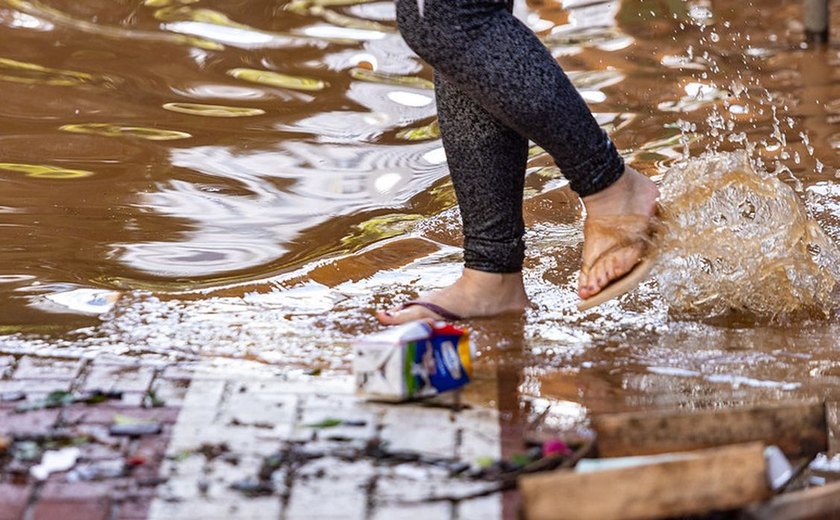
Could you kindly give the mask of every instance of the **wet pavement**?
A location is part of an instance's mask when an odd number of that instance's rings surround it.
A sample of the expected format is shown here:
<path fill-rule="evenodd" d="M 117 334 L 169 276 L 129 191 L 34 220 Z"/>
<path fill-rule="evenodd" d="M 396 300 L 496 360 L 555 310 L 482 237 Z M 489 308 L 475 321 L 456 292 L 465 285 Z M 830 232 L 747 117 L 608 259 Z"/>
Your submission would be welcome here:
<path fill-rule="evenodd" d="M 81 361 L 55 358 L 9 357 L 2 360 L 7 376 L 0 386 L 2 396 L 0 437 L 7 440 L 0 493 L 0 518 L 5 519 L 221 519 L 387 518 L 432 516 L 457 519 L 502 518 L 504 505 L 498 482 L 465 476 L 478 459 L 498 460 L 502 454 L 498 410 L 439 401 L 422 405 L 366 403 L 353 395 L 353 382 L 347 377 L 302 376 L 294 380 L 278 376 L 277 369 L 249 362 L 222 366 L 205 363 L 187 365 L 128 363 L 120 357 Z M 57 467 L 54 473 L 39 476 L 34 469 L 47 451 L 78 450 L 68 467 Z M 101 402 L 60 402 L 46 397 L 62 392 L 79 397 L 89 396 L 92 389 L 100 390 Z"/>
<path fill-rule="evenodd" d="M 525 315 L 469 322 L 477 347 L 476 378 L 464 394 L 465 410 L 363 405 L 348 395 L 350 342 L 379 328 L 370 311 L 452 282 L 460 272 L 458 215 L 435 122 L 430 70 L 404 44 L 394 28 L 392 2 L 96 0 L 77 2 L 0 0 L 0 183 L 0 436 L 11 442 L 0 462 L 0 519 L 81 518 L 173 518 L 200 509 L 204 517 L 289 517 L 328 506 L 322 496 L 347 497 L 341 508 L 363 517 L 386 516 L 396 502 L 413 501 L 418 515 L 434 512 L 448 518 L 511 517 L 517 509 L 513 493 L 463 500 L 427 500 L 457 484 L 437 467 L 390 468 L 367 459 L 336 462 L 332 446 L 391 431 L 394 439 L 470 465 L 486 450 L 504 459 L 521 451 L 524 434 L 536 419 L 549 431 L 579 432 L 591 413 L 658 408 L 690 409 L 804 397 L 835 397 L 840 374 L 837 309 L 828 304 L 821 314 L 773 320 L 733 314 L 687 318 L 669 308 L 654 280 L 622 299 L 584 314 L 574 310 L 582 209 L 548 156 L 533 146 L 526 181 L 526 287 L 534 305 Z M 840 237 L 838 48 L 804 48 L 799 2 L 767 1 L 760 7 L 709 1 L 520 2 L 517 10 L 563 65 L 632 166 L 656 180 L 686 153 L 754 147 L 754 153 L 796 192 L 830 238 Z M 319 458 L 260 477 L 264 461 L 315 433 Z M 38 481 L 28 473 L 43 450 L 79 449 L 74 467 Z M 306 427 L 349 410 L 363 414 L 365 426 Z M 350 441 L 321 440 L 325 430 L 341 431 Z"/>

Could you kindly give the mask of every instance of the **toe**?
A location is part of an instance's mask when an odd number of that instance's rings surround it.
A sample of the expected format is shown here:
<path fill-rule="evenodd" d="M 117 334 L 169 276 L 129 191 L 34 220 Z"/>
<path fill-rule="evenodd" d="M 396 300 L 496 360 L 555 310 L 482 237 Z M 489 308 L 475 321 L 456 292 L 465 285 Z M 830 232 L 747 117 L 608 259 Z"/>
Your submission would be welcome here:
<path fill-rule="evenodd" d="M 578 293 L 580 297 L 584 299 L 588 297 L 588 286 L 589 284 L 588 275 L 581 271 L 579 275 L 578 288 Z"/>

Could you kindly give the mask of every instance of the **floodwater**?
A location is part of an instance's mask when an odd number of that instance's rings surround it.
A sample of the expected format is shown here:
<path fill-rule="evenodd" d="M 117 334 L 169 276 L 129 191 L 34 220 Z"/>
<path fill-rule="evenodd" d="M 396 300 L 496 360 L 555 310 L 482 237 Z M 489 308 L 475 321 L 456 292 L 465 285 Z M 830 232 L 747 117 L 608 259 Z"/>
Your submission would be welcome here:
<path fill-rule="evenodd" d="M 282 371 L 347 372 L 351 339 L 378 328 L 370 310 L 452 282 L 460 271 L 458 218 L 436 125 L 430 69 L 410 52 L 395 30 L 392 1 L 246 0 L 0 0 L 0 332 L 0 352 L 89 357 L 105 352 L 178 361 L 243 359 L 272 364 Z M 766 0 L 759 6 L 721 1 L 582 1 L 521 3 L 516 11 L 546 42 L 632 165 L 657 180 L 685 154 L 753 148 L 755 156 L 797 195 L 831 240 L 840 238 L 840 82 L 840 50 L 804 48 L 799 3 Z M 529 225 L 526 285 L 535 306 L 525 316 L 469 322 L 478 346 L 477 378 L 468 398 L 501 407 L 514 418 L 538 414 L 555 426 L 574 424 L 592 411 L 681 406 L 716 406 L 722 403 L 830 394 L 840 380 L 839 323 L 829 298 L 805 315 L 758 316 L 717 311 L 703 316 L 675 313 L 652 280 L 625 298 L 586 313 L 575 311 L 575 286 L 580 248 L 580 207 L 549 158 L 534 147 L 526 184 L 526 219 Z"/>

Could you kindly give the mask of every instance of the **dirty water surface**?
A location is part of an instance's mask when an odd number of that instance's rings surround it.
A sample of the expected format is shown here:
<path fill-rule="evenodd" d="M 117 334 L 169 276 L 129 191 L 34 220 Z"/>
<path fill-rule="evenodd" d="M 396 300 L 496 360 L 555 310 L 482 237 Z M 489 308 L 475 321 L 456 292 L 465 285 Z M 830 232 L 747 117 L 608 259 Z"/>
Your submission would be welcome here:
<path fill-rule="evenodd" d="M 53 0 L 0 0 L 0 215 L 0 353 L 86 357 L 104 353 L 182 361 L 243 359 L 271 365 L 286 373 L 347 373 L 353 338 L 379 329 L 370 311 L 452 282 L 460 271 L 458 215 L 436 123 L 430 68 L 411 53 L 396 31 L 392 1 L 139 0 L 60 2 Z M 757 7 L 718 1 L 598 1 L 522 2 L 516 13 L 544 39 L 632 166 L 657 180 L 686 155 L 749 149 L 756 160 L 795 195 L 830 240 L 840 239 L 840 84 L 840 50 L 804 48 L 799 4 L 770 0 Z M 658 407 L 704 407 L 743 401 L 829 395 L 840 379 L 837 320 L 832 279 L 819 285 L 819 301 L 806 313 L 733 313 L 723 304 L 684 314 L 653 280 L 624 298 L 585 313 L 576 312 L 576 276 L 581 245 L 581 207 L 550 159 L 534 146 L 527 174 L 525 212 L 529 227 L 526 284 L 534 305 L 525 315 L 469 322 L 478 350 L 476 381 L 466 394 L 472 402 L 499 407 L 511 425 L 535 414 L 557 427 L 575 426 L 593 412 Z"/>

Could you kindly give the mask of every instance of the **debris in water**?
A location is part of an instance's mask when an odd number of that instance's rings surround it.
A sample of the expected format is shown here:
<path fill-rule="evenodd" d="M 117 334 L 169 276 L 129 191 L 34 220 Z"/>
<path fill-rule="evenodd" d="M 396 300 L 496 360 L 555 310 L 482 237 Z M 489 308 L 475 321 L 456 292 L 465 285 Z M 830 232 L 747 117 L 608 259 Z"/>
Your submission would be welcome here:
<path fill-rule="evenodd" d="M 134 437 L 148 435 L 160 434 L 162 430 L 162 425 L 157 422 L 144 421 L 128 416 L 118 414 L 114 416 L 113 423 L 109 429 L 109 433 L 114 436 L 129 436 Z"/>
<path fill-rule="evenodd" d="M 80 465 L 67 474 L 67 478 L 68 482 L 102 480 L 121 477 L 125 475 L 126 471 L 126 463 L 121 459 L 112 459 L 84 465 Z"/>
<path fill-rule="evenodd" d="M 114 306 L 121 296 L 120 292 L 97 289 L 80 288 L 74 290 L 47 295 L 46 298 L 54 303 L 83 314 L 101 314 L 107 312 Z"/>
<path fill-rule="evenodd" d="M 68 447 L 58 450 L 52 450 L 44 452 L 41 463 L 30 468 L 30 473 L 34 479 L 43 481 L 47 479 L 51 473 L 67 471 L 75 465 L 80 453 L 79 447 Z"/>
<path fill-rule="evenodd" d="M 357 393 L 375 399 L 396 401 L 435 396 L 440 393 L 455 390 L 464 386 L 470 382 L 474 349 L 468 331 L 442 322 L 431 325 L 423 321 L 414 321 L 359 339 L 353 346 L 354 357 L 353 364 Z"/>
<path fill-rule="evenodd" d="M 310 428 L 320 428 L 318 429 L 331 428 L 340 426 L 355 427 L 363 427 L 367 424 L 366 421 L 356 420 L 348 420 L 331 418 L 327 418 L 317 422 L 304 425 Z"/>

